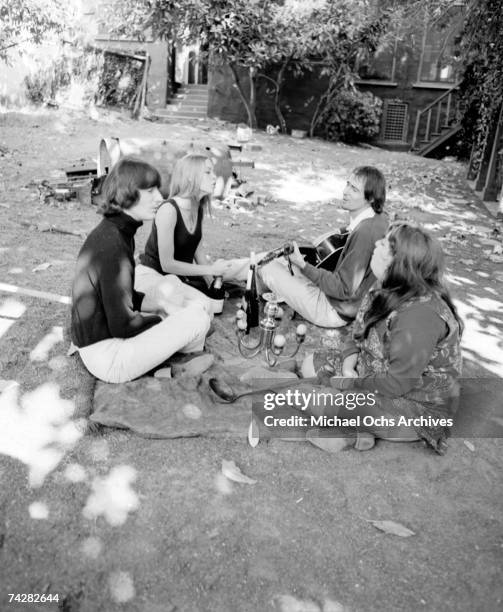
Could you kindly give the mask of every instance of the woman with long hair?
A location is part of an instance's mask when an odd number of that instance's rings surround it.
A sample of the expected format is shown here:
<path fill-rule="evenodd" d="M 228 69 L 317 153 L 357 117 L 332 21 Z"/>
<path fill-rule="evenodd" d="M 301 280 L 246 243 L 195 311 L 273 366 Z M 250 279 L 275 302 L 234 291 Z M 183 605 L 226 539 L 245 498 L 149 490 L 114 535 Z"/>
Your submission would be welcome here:
<path fill-rule="evenodd" d="M 331 384 L 345 393 L 356 392 L 371 394 L 372 398 L 362 408 L 341 410 L 336 414 L 349 418 L 368 416 L 361 428 L 374 436 L 389 439 L 424 439 L 439 453 L 444 452 L 445 442 L 458 401 L 459 391 L 458 379 L 461 373 L 460 339 L 463 327 L 443 278 L 444 267 L 442 250 L 438 241 L 421 228 L 399 222 L 391 227 L 386 237 L 376 243 L 370 266 L 378 281 L 363 301 L 355 321 L 352 334 L 341 352 L 319 352 L 307 357 L 303 365 L 303 376 L 317 375 L 322 381 L 331 378 Z M 311 442 L 327 450 L 341 446 L 341 441 L 323 437 L 330 432 L 318 431 L 319 436 L 310 438 Z"/>
<path fill-rule="evenodd" d="M 152 219 L 164 199 L 159 191 L 161 180 L 158 170 L 141 160 L 125 157 L 114 166 L 103 185 L 101 211 L 103 219 L 87 238 L 79 253 L 72 291 L 73 295 L 71 333 L 73 343 L 90 373 L 106 382 L 117 383 L 132 380 L 153 369 L 178 351 L 188 353 L 202 351 L 211 319 L 202 305 L 195 302 L 172 313 L 160 309 L 158 314 L 144 314 L 144 295 L 134 290 L 135 273 L 134 256 L 134 235 L 143 222 Z"/>
<path fill-rule="evenodd" d="M 210 300 L 204 295 L 214 277 L 221 276 L 228 280 L 237 265 L 231 261 L 219 260 L 213 263 L 209 262 L 202 243 L 203 231 L 203 219 L 206 213 L 211 213 L 211 199 L 216 179 L 211 160 L 206 156 L 198 154 L 188 154 L 176 162 L 171 180 L 169 199 L 159 208 L 137 270 L 136 288 L 146 294 L 149 306 L 153 309 L 162 306 L 168 310 L 179 307 L 192 300 L 200 301 L 211 312 Z M 243 261 L 237 267 L 243 267 Z"/>

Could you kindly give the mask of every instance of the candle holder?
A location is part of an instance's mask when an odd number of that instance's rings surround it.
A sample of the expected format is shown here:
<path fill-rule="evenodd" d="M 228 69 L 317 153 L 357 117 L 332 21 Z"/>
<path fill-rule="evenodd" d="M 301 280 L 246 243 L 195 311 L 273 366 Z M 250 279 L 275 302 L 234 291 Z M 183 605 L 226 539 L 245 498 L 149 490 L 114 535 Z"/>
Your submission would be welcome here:
<path fill-rule="evenodd" d="M 259 326 L 259 339 L 254 343 L 250 343 L 245 340 L 247 326 L 246 313 L 241 309 L 237 310 L 236 317 L 238 347 L 241 355 L 246 358 L 252 358 L 256 356 L 263 350 L 267 364 L 272 368 L 277 364 L 278 357 L 282 355 L 286 344 L 286 339 L 284 335 L 276 332 L 283 315 L 283 310 L 279 304 L 277 296 L 273 293 L 267 293 L 262 296 L 266 303 L 263 312 L 264 317 L 260 319 Z M 296 329 L 296 345 L 292 353 L 284 356 L 290 358 L 294 357 L 297 353 L 306 336 L 307 328 L 305 324 L 299 324 Z"/>

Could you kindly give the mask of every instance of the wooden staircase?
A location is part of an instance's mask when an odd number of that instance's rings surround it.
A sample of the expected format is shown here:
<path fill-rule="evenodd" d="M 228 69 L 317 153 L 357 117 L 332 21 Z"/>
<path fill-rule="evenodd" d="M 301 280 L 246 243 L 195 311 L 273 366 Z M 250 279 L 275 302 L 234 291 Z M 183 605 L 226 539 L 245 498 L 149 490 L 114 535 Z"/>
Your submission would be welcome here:
<path fill-rule="evenodd" d="M 154 114 L 160 121 L 167 120 L 184 120 L 191 121 L 204 119 L 207 117 L 208 95 L 208 85 L 201 85 L 185 84 L 169 102 L 165 108 L 157 109 Z"/>
<path fill-rule="evenodd" d="M 444 93 L 422 110 L 417 111 L 416 120 L 412 144 L 412 152 L 422 156 L 426 156 L 461 130 L 461 126 L 458 119 L 458 99 L 457 94 L 459 83 L 458 83 Z"/>

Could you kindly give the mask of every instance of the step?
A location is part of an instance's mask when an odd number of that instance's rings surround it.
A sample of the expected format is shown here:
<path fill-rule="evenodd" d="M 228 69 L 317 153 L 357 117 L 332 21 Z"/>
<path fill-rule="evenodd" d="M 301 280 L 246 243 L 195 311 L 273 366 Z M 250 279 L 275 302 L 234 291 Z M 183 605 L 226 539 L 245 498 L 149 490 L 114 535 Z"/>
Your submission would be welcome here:
<path fill-rule="evenodd" d="M 198 105 L 186 104 L 182 104 L 179 106 L 179 110 L 183 111 L 194 112 L 199 112 L 206 113 L 207 111 L 207 105 Z"/>
<path fill-rule="evenodd" d="M 179 105 L 181 106 L 168 106 L 162 109 L 166 114 L 169 114 L 181 112 L 191 114 L 193 113 L 198 114 L 202 114 L 207 115 L 207 107 L 202 107 L 204 108 L 189 106 L 185 106 Z"/>
<path fill-rule="evenodd" d="M 177 101 L 182 102 L 186 101 L 189 102 L 193 102 L 197 104 L 206 104 L 210 98 L 206 97 L 197 97 L 190 95 L 186 95 L 188 96 L 183 96 L 179 98 L 177 98 Z"/>
<path fill-rule="evenodd" d="M 172 110 L 178 110 L 182 109 L 198 111 L 205 112 L 207 111 L 208 103 L 193 103 L 189 100 L 184 101 L 177 101 L 179 102 L 170 101 L 167 103 L 166 108 Z"/>
<path fill-rule="evenodd" d="M 203 121 L 209 118 L 206 116 L 196 116 L 198 117 L 191 116 L 187 116 L 183 114 L 164 115 L 160 115 L 156 113 L 154 115 L 160 123 L 166 122 L 177 121 Z"/>
<path fill-rule="evenodd" d="M 198 112 L 181 110 L 177 111 L 175 110 L 171 112 L 167 109 L 160 109 L 154 113 L 156 116 L 161 117 L 174 118 L 183 116 L 185 118 L 207 118 L 207 112 Z"/>
<path fill-rule="evenodd" d="M 184 84 L 178 91 L 178 92 L 183 91 L 206 93 L 208 92 L 208 86 L 206 85 L 190 85 Z"/>
<path fill-rule="evenodd" d="M 173 99 L 177 99 L 184 100 L 182 99 L 199 100 L 206 101 L 209 97 L 208 95 L 192 93 L 185 93 L 181 92 L 183 93 L 177 93 L 174 97 L 173 95 Z"/>

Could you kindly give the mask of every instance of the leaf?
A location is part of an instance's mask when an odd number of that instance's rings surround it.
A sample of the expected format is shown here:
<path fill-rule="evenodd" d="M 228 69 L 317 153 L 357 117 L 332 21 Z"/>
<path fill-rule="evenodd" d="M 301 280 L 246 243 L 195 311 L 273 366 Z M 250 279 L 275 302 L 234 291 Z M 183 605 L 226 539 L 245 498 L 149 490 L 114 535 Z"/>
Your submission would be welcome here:
<path fill-rule="evenodd" d="M 415 535 L 415 532 L 396 522 L 390 520 L 386 520 L 382 521 L 375 520 L 363 519 L 371 523 L 375 527 L 383 532 L 401 537 L 409 537 Z"/>
<path fill-rule="evenodd" d="M 46 262 L 41 264 L 40 264 L 34 268 L 33 268 L 32 272 L 36 272 L 43 271 L 47 270 L 51 265 L 51 263 L 50 262 Z"/>
<path fill-rule="evenodd" d="M 223 475 L 230 480 L 236 482 L 246 484 L 254 485 L 257 481 L 248 477 L 242 473 L 240 469 L 236 465 L 234 461 L 229 461 L 224 459 L 222 462 L 222 466 L 221 470 Z"/>

